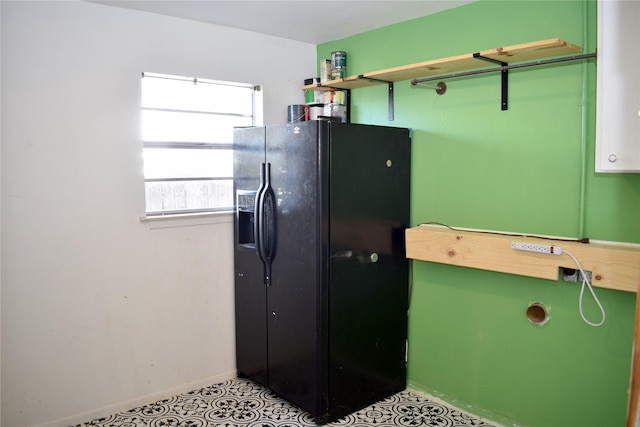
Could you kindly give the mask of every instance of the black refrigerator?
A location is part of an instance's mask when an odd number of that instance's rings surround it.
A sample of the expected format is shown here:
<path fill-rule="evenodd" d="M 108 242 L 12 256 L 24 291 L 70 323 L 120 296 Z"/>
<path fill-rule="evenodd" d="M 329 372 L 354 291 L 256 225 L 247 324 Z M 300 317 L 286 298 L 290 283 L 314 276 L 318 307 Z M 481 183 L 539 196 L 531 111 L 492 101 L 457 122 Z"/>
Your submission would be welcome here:
<path fill-rule="evenodd" d="M 411 150 L 409 129 L 354 124 L 320 120 L 262 127 L 242 128 L 234 130 L 234 192 L 236 199 L 235 232 L 235 303 L 237 368 L 239 376 L 254 380 L 312 415 L 319 424 L 333 421 L 402 390 L 406 387 L 406 355 L 409 267 L 404 248 L 404 232 L 409 223 Z"/>

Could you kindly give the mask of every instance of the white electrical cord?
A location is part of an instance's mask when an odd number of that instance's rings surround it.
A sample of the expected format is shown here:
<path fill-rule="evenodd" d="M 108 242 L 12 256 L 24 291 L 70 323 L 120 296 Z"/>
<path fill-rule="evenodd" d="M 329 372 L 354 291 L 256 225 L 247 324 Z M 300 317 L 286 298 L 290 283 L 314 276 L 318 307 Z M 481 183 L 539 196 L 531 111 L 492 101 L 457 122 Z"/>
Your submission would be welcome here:
<path fill-rule="evenodd" d="M 571 257 L 574 261 L 578 267 L 582 275 L 583 280 L 579 298 L 579 311 L 583 321 L 591 326 L 597 327 L 602 325 L 605 321 L 606 317 L 605 311 L 602 305 L 596 295 L 593 289 L 588 277 L 583 269 L 581 265 L 575 256 L 565 249 L 563 249 L 563 253 L 565 253 Z M 594 323 L 587 320 L 583 312 L 582 304 L 585 287 L 588 287 L 589 290 L 600 310 L 602 314 L 602 320 L 598 323 Z"/>

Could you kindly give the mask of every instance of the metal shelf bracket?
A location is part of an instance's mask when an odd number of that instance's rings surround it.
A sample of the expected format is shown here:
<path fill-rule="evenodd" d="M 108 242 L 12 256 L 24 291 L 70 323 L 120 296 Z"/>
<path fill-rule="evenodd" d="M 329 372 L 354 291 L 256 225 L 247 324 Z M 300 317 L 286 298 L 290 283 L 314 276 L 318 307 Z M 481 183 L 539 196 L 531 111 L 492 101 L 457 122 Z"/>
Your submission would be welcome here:
<path fill-rule="evenodd" d="M 509 64 L 504 62 L 483 56 L 479 53 L 474 53 L 473 57 L 481 60 L 497 64 L 501 66 L 501 110 L 508 110 L 508 68 L 503 68 L 508 66 Z"/>
<path fill-rule="evenodd" d="M 394 118 L 394 83 L 388 81 L 367 77 L 361 74 L 358 78 L 377 82 L 386 83 L 388 84 L 388 120 L 393 122 Z"/>

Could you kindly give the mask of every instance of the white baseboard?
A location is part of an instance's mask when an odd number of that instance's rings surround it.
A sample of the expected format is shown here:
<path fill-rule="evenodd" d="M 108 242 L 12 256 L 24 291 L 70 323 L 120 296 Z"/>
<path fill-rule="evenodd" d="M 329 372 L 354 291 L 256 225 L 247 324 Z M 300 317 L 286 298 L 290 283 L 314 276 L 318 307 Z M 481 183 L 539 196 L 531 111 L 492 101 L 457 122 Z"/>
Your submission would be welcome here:
<path fill-rule="evenodd" d="M 81 413 L 75 415 L 36 425 L 31 427 L 54 427 L 71 426 L 79 424 L 127 410 L 155 402 L 166 398 L 202 388 L 228 380 L 237 377 L 237 370 L 232 370 L 213 376 L 197 380 L 164 390 L 152 393 L 133 399 L 120 402 L 93 410 Z"/>

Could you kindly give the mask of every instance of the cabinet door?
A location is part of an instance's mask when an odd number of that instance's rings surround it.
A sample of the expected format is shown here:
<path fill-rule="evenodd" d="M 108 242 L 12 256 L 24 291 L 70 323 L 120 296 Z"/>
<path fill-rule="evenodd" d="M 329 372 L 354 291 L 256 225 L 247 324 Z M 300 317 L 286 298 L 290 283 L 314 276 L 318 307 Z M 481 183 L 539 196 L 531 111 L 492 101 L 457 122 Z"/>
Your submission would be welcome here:
<path fill-rule="evenodd" d="M 596 172 L 640 172 L 640 79 L 637 74 L 640 67 L 640 49 L 637 44 L 640 39 L 640 1 L 619 1 L 598 1 L 598 57 L 597 64 L 598 76 L 597 101 Z"/>

